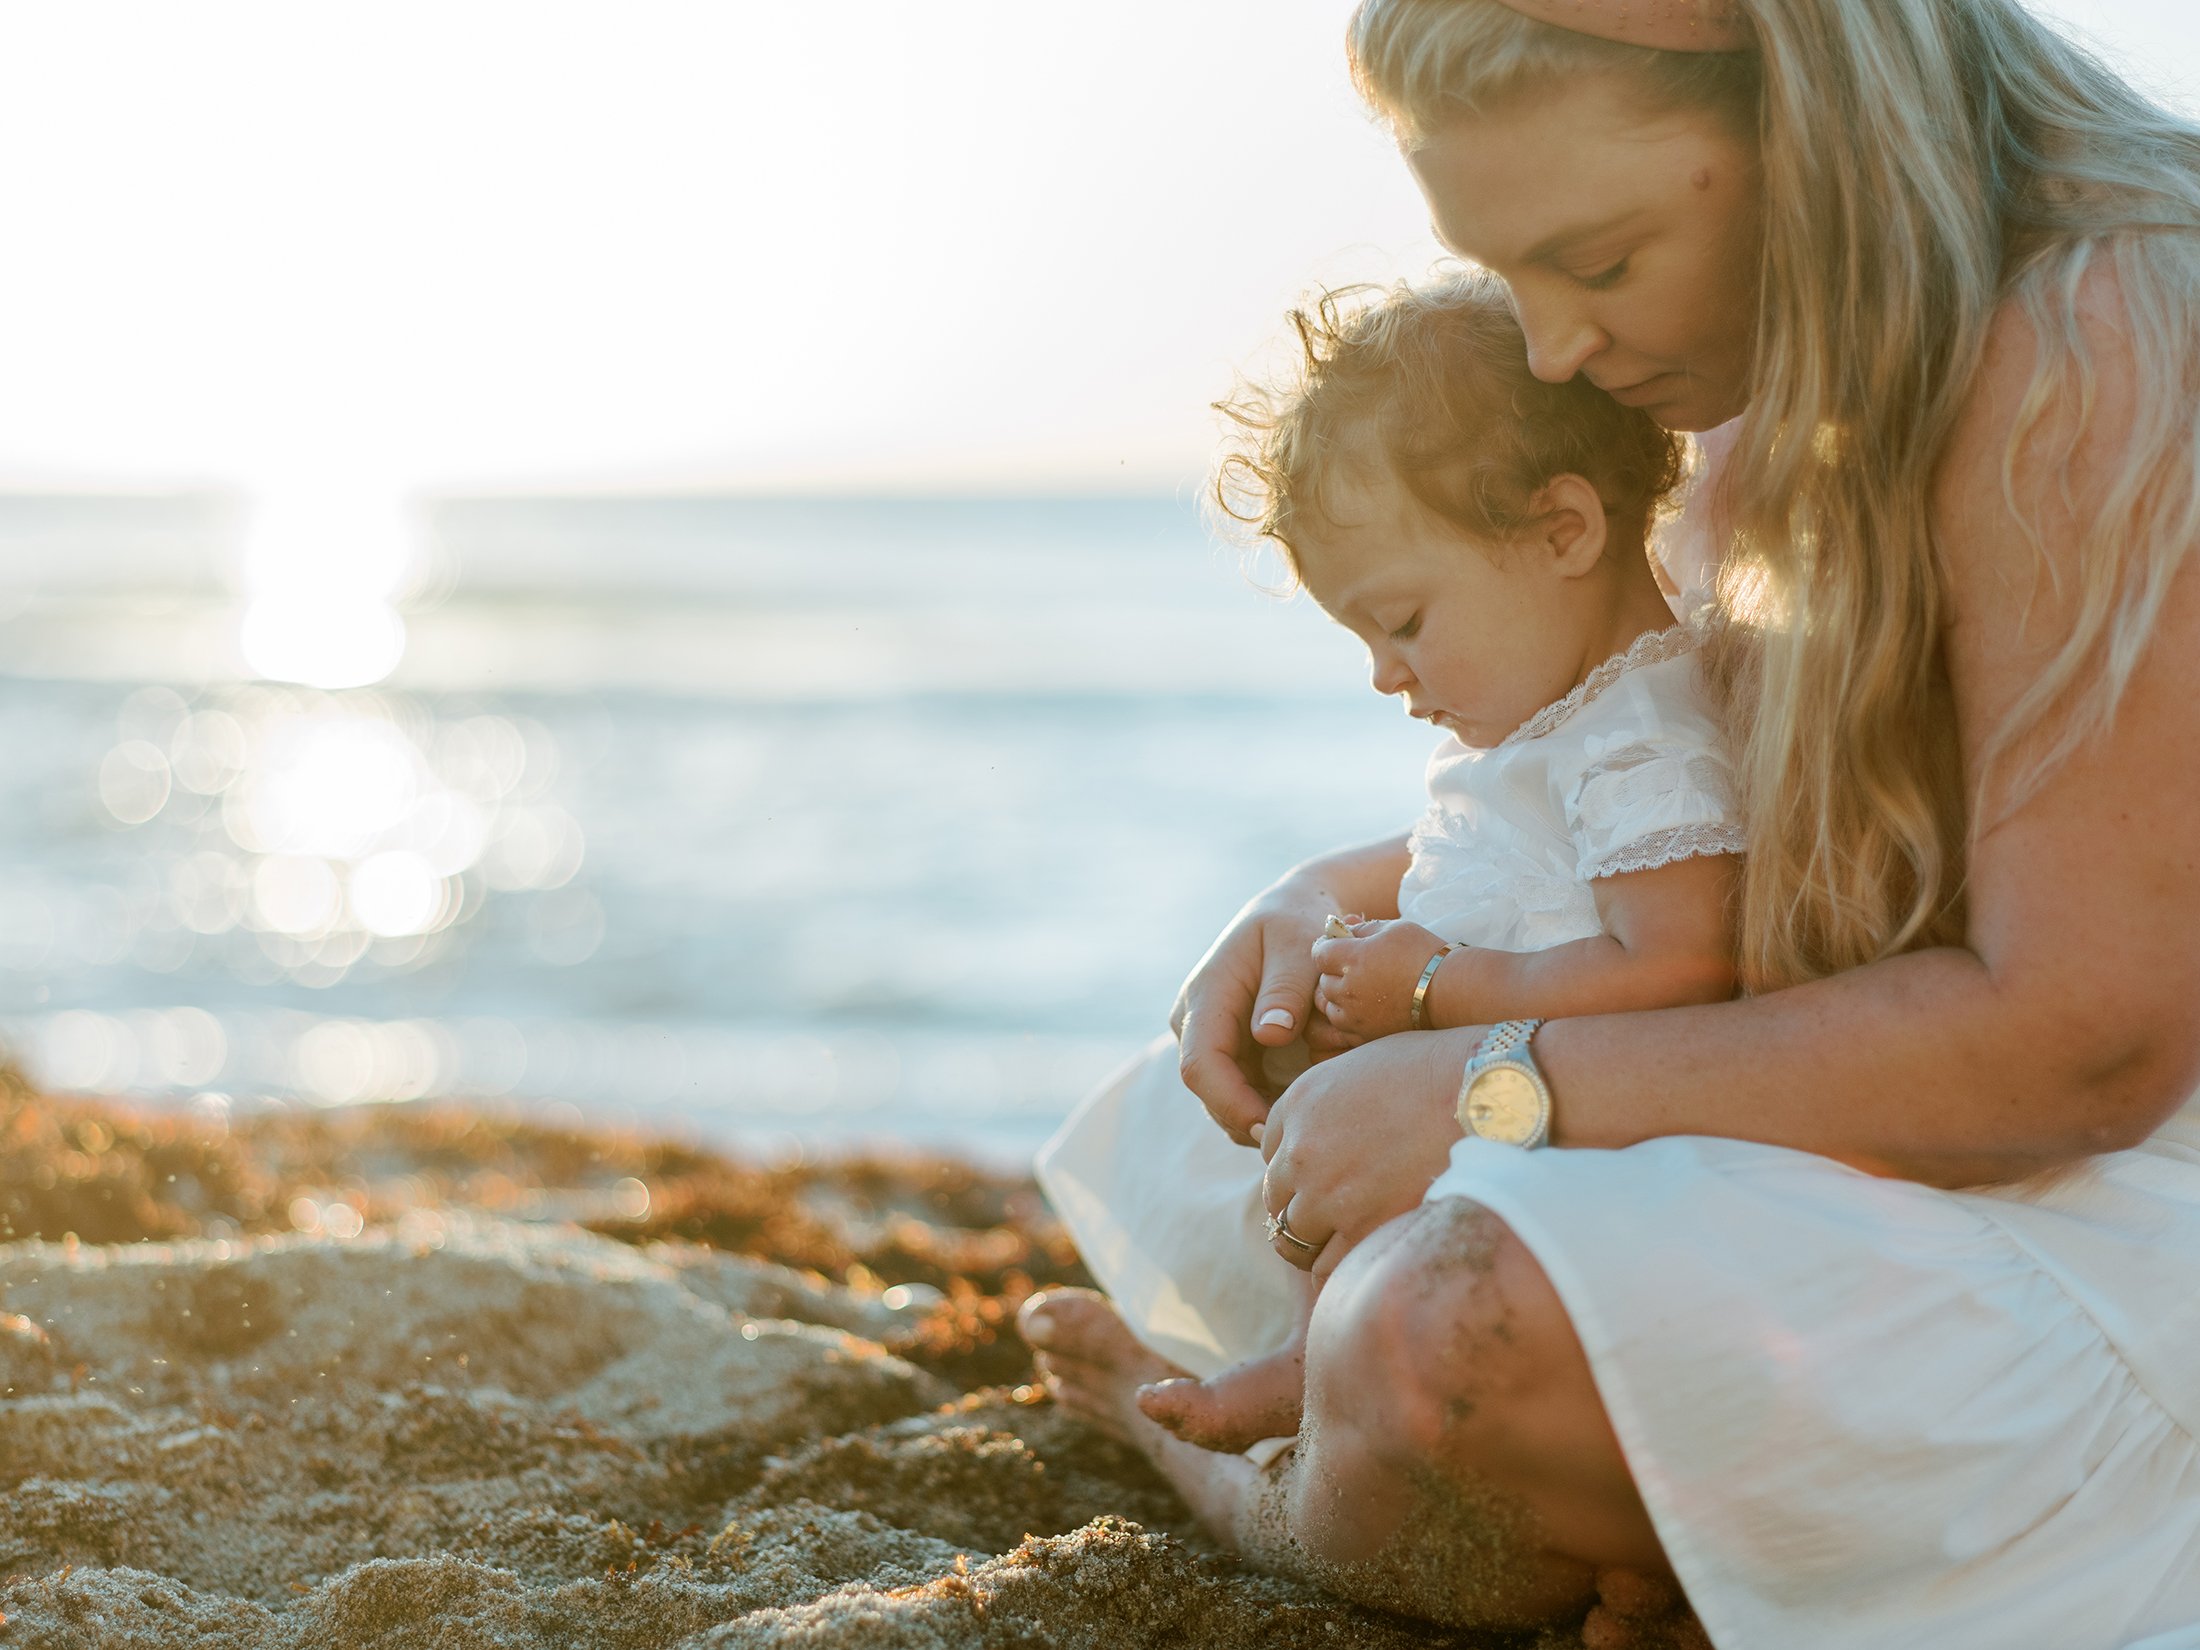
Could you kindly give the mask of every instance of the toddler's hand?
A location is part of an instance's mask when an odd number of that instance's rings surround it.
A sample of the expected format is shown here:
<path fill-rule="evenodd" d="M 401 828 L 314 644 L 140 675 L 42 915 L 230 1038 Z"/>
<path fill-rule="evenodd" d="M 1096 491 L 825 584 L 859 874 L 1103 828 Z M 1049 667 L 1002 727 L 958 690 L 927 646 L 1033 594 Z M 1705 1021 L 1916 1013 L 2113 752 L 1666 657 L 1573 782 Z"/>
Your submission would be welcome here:
<path fill-rule="evenodd" d="M 1401 920 L 1379 920 L 1355 924 L 1350 938 L 1325 938 L 1313 944 L 1312 956 L 1321 974 L 1314 996 L 1315 1004 L 1331 1026 L 1361 1041 L 1409 1030 L 1412 994 L 1429 960 L 1446 945 L 1440 936 L 1417 924 Z"/>

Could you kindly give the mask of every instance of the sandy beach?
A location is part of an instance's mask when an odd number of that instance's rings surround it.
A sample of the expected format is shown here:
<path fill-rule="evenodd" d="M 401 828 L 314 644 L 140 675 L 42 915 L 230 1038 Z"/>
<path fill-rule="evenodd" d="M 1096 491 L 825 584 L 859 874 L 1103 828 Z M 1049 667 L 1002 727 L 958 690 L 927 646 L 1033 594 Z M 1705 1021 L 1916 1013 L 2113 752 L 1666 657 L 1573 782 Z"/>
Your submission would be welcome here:
<path fill-rule="evenodd" d="M 233 1122 L 42 1097 L 9 1074 L 0 1113 L 0 1644 L 88 1650 L 471 1647 L 996 1646 L 1000 1647 L 1521 1645 L 1523 1640 L 1418 1629 L 1242 1569 L 1202 1539 L 1179 1502 L 1131 1454 L 1060 1416 L 1038 1389 L 1009 1319 L 1031 1288 L 1080 1277 L 1073 1253 L 1028 1181 L 919 1156 L 761 1169 L 691 1146 L 436 1105 L 262 1114 Z"/>

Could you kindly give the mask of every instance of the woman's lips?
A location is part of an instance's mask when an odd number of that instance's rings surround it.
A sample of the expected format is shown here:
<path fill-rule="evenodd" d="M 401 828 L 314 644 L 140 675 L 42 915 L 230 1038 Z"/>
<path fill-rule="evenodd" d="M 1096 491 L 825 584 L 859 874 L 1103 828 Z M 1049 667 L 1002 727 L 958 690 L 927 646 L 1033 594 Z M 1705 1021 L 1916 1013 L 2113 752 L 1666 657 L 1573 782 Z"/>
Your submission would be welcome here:
<path fill-rule="evenodd" d="M 1630 407 L 1639 407 L 1663 398 L 1659 389 L 1671 375 L 1666 373 L 1659 373 L 1629 386 L 1608 389 L 1606 393 L 1621 404 Z"/>

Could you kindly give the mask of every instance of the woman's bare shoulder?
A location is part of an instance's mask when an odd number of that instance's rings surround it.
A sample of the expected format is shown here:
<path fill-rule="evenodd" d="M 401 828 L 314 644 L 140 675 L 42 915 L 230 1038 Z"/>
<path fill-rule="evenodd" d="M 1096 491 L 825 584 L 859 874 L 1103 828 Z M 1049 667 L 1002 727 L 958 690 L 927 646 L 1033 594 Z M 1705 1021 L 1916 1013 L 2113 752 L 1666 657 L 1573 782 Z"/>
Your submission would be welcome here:
<path fill-rule="evenodd" d="M 2094 518 L 2107 503 L 2150 384 L 2139 366 L 2125 286 L 2112 257 L 2096 255 L 2072 276 L 2062 259 L 2038 261 L 2001 300 L 1991 320 L 1981 356 L 1939 466 L 1934 504 L 1936 533 L 1955 614 L 1985 587 L 2033 593 L 2036 571 L 2058 572 L 2078 551 Z M 2065 350 L 2082 371 L 2047 372 Z"/>

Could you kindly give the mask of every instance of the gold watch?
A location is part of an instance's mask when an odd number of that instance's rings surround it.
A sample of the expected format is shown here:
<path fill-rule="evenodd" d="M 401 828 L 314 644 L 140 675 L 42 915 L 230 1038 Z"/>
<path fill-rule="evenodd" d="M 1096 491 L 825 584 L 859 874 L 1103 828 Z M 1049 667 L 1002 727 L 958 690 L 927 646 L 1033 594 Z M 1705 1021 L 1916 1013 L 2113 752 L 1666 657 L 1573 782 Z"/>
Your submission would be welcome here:
<path fill-rule="evenodd" d="M 1542 1019 L 1506 1021 L 1493 1027 L 1465 1066 L 1457 1103 L 1457 1119 L 1464 1133 L 1525 1149 L 1544 1146 L 1549 1138 L 1553 1099 L 1548 1084 L 1533 1058 L 1529 1044 Z"/>

